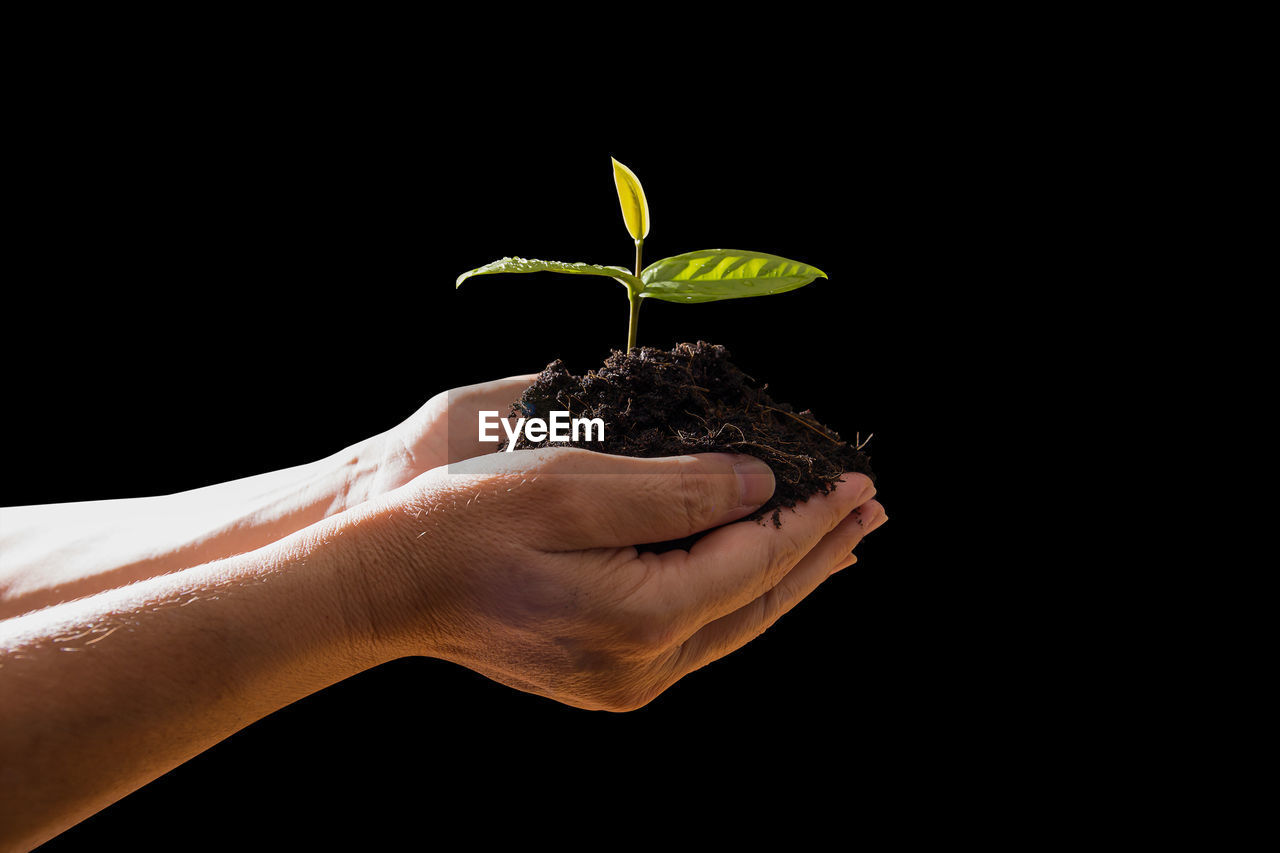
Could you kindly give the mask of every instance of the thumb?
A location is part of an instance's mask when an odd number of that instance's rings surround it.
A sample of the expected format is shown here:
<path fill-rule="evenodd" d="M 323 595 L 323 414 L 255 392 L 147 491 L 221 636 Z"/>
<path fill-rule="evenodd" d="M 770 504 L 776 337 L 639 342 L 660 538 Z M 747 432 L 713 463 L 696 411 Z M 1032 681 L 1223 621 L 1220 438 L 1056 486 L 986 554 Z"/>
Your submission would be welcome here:
<path fill-rule="evenodd" d="M 718 453 L 652 458 L 621 457 L 586 451 L 561 455 L 550 474 L 560 482 L 562 499 L 567 510 L 559 536 L 565 549 L 617 547 L 678 539 L 746 517 L 766 502 L 774 493 L 775 477 L 763 461 L 749 455 Z"/>

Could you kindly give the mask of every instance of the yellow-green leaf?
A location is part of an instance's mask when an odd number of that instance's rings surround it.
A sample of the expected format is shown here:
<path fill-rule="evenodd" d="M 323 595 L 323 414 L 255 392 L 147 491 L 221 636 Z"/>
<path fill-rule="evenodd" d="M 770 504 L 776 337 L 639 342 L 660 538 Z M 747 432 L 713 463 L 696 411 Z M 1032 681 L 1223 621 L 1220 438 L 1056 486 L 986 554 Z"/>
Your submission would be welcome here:
<path fill-rule="evenodd" d="M 622 283 L 632 291 L 639 291 L 643 286 L 640 280 L 622 267 L 552 261 L 514 257 L 507 257 L 461 274 L 456 281 L 456 287 L 460 287 L 463 282 L 472 276 L 501 273 L 526 273 L 546 271 L 564 273 L 593 275 L 610 277 Z"/>
<path fill-rule="evenodd" d="M 780 293 L 799 288 L 826 274 L 816 267 L 765 253 L 734 250 L 713 249 L 691 252 L 658 261 L 643 270 L 641 276 L 645 287 L 639 296 L 675 302 L 703 302 Z"/>
<path fill-rule="evenodd" d="M 629 168 L 612 157 L 614 176 L 625 224 L 632 238 L 640 242 L 648 237 L 650 227 L 649 211 L 644 191 L 638 178 Z"/>

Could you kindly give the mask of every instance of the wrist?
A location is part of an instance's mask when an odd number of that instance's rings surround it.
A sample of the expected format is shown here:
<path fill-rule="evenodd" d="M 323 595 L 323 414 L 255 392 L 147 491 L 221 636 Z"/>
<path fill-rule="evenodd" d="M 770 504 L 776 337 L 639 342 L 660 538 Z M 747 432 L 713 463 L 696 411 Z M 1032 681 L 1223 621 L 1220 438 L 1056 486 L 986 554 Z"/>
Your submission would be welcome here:
<path fill-rule="evenodd" d="M 299 491 L 299 497 L 306 501 L 304 495 L 309 491 L 325 506 L 324 517 L 332 516 L 358 506 L 379 493 L 378 483 L 385 461 L 387 434 L 383 433 L 357 443 L 316 463 L 312 475 Z"/>
<path fill-rule="evenodd" d="M 281 647 L 293 647 L 293 657 L 300 662 L 309 657 L 324 664 L 334 681 L 373 667 L 399 656 L 391 652 L 379 629 L 379 609 L 378 578 L 382 577 L 386 537 L 380 532 L 381 520 L 367 503 L 359 503 L 348 510 L 337 513 L 251 553 L 237 558 L 249 573 L 277 587 L 274 592 L 281 595 L 280 585 L 291 588 L 285 595 L 293 602 L 288 619 L 282 619 L 279 628 Z"/>
<path fill-rule="evenodd" d="M 446 567 L 450 564 L 450 542 L 464 541 L 451 534 L 453 523 L 433 502 L 450 498 L 436 485 L 423 483 L 423 490 L 407 502 L 403 492 L 372 499 L 342 515 L 346 535 L 357 559 L 342 561 L 343 582 L 349 606 L 359 603 L 371 651 L 380 663 L 406 656 L 442 657 L 449 644 L 444 630 L 450 610 L 449 599 L 450 584 Z"/>

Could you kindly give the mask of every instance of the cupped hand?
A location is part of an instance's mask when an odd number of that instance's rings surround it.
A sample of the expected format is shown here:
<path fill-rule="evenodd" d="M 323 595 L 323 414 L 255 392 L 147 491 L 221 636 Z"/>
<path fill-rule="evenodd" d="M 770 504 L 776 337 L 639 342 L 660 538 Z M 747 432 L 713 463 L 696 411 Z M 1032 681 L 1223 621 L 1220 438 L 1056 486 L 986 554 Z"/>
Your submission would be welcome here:
<path fill-rule="evenodd" d="M 735 650 L 763 632 L 830 575 L 852 563 L 851 548 L 887 519 L 868 477 L 848 473 L 830 494 L 814 497 L 782 515 L 782 525 L 743 519 L 772 495 L 775 480 L 766 465 L 751 457 L 721 453 L 650 459 L 610 456 L 574 448 L 495 454 L 431 471 L 384 498 L 377 510 L 371 550 L 379 555 L 364 587 L 372 632 L 384 658 L 424 654 L 457 662 L 509 686 L 582 708 L 622 711 L 642 707 L 687 674 Z M 710 529 L 689 551 L 638 552 L 636 544 L 674 540 Z"/>
<path fill-rule="evenodd" d="M 435 395 L 409 418 L 375 439 L 370 448 L 376 456 L 377 472 L 364 497 L 373 497 L 393 490 L 434 468 L 493 452 L 499 445 L 479 442 L 478 415 L 479 411 L 497 411 L 504 420 L 511 406 L 532 383 L 537 374 L 525 374 L 453 389 Z"/>

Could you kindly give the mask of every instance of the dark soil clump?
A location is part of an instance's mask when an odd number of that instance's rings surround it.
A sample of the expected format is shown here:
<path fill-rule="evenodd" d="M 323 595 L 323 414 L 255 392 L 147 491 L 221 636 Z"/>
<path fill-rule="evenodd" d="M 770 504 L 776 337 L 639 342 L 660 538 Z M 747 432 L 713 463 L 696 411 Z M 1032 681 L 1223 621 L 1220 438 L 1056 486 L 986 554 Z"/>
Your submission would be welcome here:
<path fill-rule="evenodd" d="M 547 367 L 512 408 L 512 416 L 548 418 L 551 411 L 568 411 L 570 416 L 603 419 L 605 441 L 569 441 L 568 445 L 616 455 L 653 457 L 705 452 L 747 453 L 768 463 L 777 479 L 773 498 L 750 518 L 770 517 L 776 526 L 782 523 L 781 511 L 817 494 L 827 494 L 846 470 L 873 476 L 868 455 L 842 439 L 835 431 L 817 421 L 808 410 L 796 412 L 790 405 L 772 400 L 764 386 L 732 365 L 725 347 L 700 342 L 679 344 L 671 352 L 642 346 L 626 354 L 615 350 L 600 369 L 574 377 L 558 359 Z M 545 446 L 547 442 L 531 442 L 521 434 L 516 450 Z"/>

